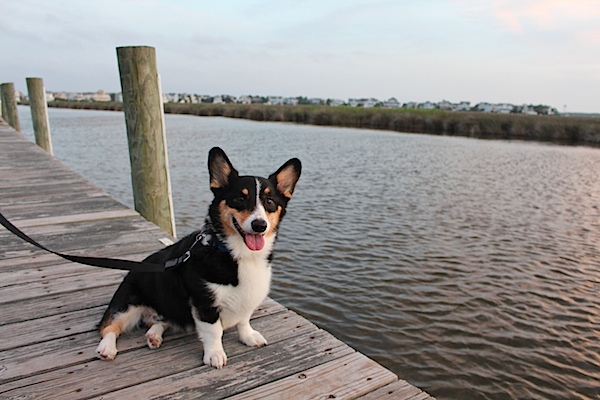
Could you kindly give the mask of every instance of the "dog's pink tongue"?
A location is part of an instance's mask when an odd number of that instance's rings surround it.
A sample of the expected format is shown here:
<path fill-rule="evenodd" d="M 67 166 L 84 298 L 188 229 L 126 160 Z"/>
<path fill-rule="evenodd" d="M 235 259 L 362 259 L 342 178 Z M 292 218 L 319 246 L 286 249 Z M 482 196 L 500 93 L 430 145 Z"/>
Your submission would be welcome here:
<path fill-rule="evenodd" d="M 257 251 L 261 250 L 264 246 L 265 242 L 264 237 L 263 235 L 251 234 L 246 234 L 245 237 L 245 242 L 247 246 L 250 250 Z"/>

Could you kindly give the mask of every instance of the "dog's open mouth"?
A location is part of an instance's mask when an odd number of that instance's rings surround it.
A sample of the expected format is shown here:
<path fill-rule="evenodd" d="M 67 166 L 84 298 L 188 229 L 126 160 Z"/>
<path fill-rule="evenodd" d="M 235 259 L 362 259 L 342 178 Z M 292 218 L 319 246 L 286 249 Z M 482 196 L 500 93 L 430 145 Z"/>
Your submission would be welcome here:
<path fill-rule="evenodd" d="M 245 244 L 249 249 L 253 251 L 257 251 L 262 250 L 265 244 L 264 234 L 258 234 L 248 233 L 244 231 L 238 223 L 234 217 L 233 219 L 233 223 L 235 227 L 238 232 L 244 239 Z"/>

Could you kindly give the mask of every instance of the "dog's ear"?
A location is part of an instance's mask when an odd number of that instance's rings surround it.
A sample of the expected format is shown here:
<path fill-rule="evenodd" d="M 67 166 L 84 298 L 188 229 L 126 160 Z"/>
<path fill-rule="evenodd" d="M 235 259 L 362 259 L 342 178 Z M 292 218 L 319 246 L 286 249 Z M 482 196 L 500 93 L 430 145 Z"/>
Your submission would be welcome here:
<path fill-rule="evenodd" d="M 273 174 L 269 178 L 276 186 L 279 192 L 281 192 L 285 197 L 289 199 L 291 198 L 296 184 L 301 174 L 301 163 L 299 159 L 295 158 L 289 160 L 284 164 Z"/>
<path fill-rule="evenodd" d="M 208 160 L 208 166 L 210 178 L 210 185 L 211 189 L 218 189 L 227 186 L 232 176 L 237 176 L 238 174 L 223 150 L 219 147 L 215 147 L 210 150 Z"/>

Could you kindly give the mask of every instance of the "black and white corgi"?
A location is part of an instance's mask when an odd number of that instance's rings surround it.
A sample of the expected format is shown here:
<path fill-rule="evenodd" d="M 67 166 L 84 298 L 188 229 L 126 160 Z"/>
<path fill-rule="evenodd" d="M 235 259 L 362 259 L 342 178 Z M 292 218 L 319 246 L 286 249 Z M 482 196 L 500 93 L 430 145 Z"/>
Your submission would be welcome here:
<path fill-rule="evenodd" d="M 214 148 L 209 151 L 208 165 L 211 189 L 214 196 L 202 229 L 189 235 L 178 242 L 147 257 L 145 261 L 162 265 L 176 259 L 179 265 L 160 273 L 129 273 L 116 291 L 99 325 L 102 339 L 96 350 L 100 358 L 113 360 L 117 353 L 116 341 L 120 334 L 136 327 L 142 322 L 148 327 L 146 334 L 148 346 L 152 349 L 161 346 L 163 333 L 168 329 L 174 330 L 195 328 L 204 348 L 203 363 L 220 369 L 228 362 L 222 343 L 223 330 L 235 326 L 241 342 L 248 346 L 264 346 L 268 341 L 250 326 L 250 316 L 268 294 L 270 286 L 272 253 L 279 225 L 286 212 L 286 206 L 291 197 L 301 173 L 301 162 L 295 158 L 289 160 L 267 179 L 255 176 L 240 176 L 221 148 Z"/>

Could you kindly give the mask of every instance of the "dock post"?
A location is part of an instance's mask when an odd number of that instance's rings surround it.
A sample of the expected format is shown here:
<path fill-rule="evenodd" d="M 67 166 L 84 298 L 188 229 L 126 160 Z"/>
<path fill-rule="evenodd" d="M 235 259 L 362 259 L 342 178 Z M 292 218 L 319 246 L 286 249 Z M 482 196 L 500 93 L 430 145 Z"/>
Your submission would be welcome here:
<path fill-rule="evenodd" d="M 46 96 L 42 78 L 35 78 L 31 77 L 26 79 L 28 91 L 28 95 L 34 131 L 36 143 L 52 156 L 53 154 L 50 132 L 50 128 L 48 116 Z"/>
<path fill-rule="evenodd" d="M 157 67 L 155 49 L 147 46 L 116 47 L 123 98 L 123 103 L 128 139 L 134 201 L 135 209 L 144 217 L 172 235 L 176 237 L 168 164 L 162 95 Z"/>
<path fill-rule="evenodd" d="M 2 118 L 12 127 L 17 131 L 21 132 L 16 101 L 15 96 L 15 92 L 14 85 L 11 81 L 11 83 L 3 83 L 0 85 L 0 89 L 2 104 Z"/>

